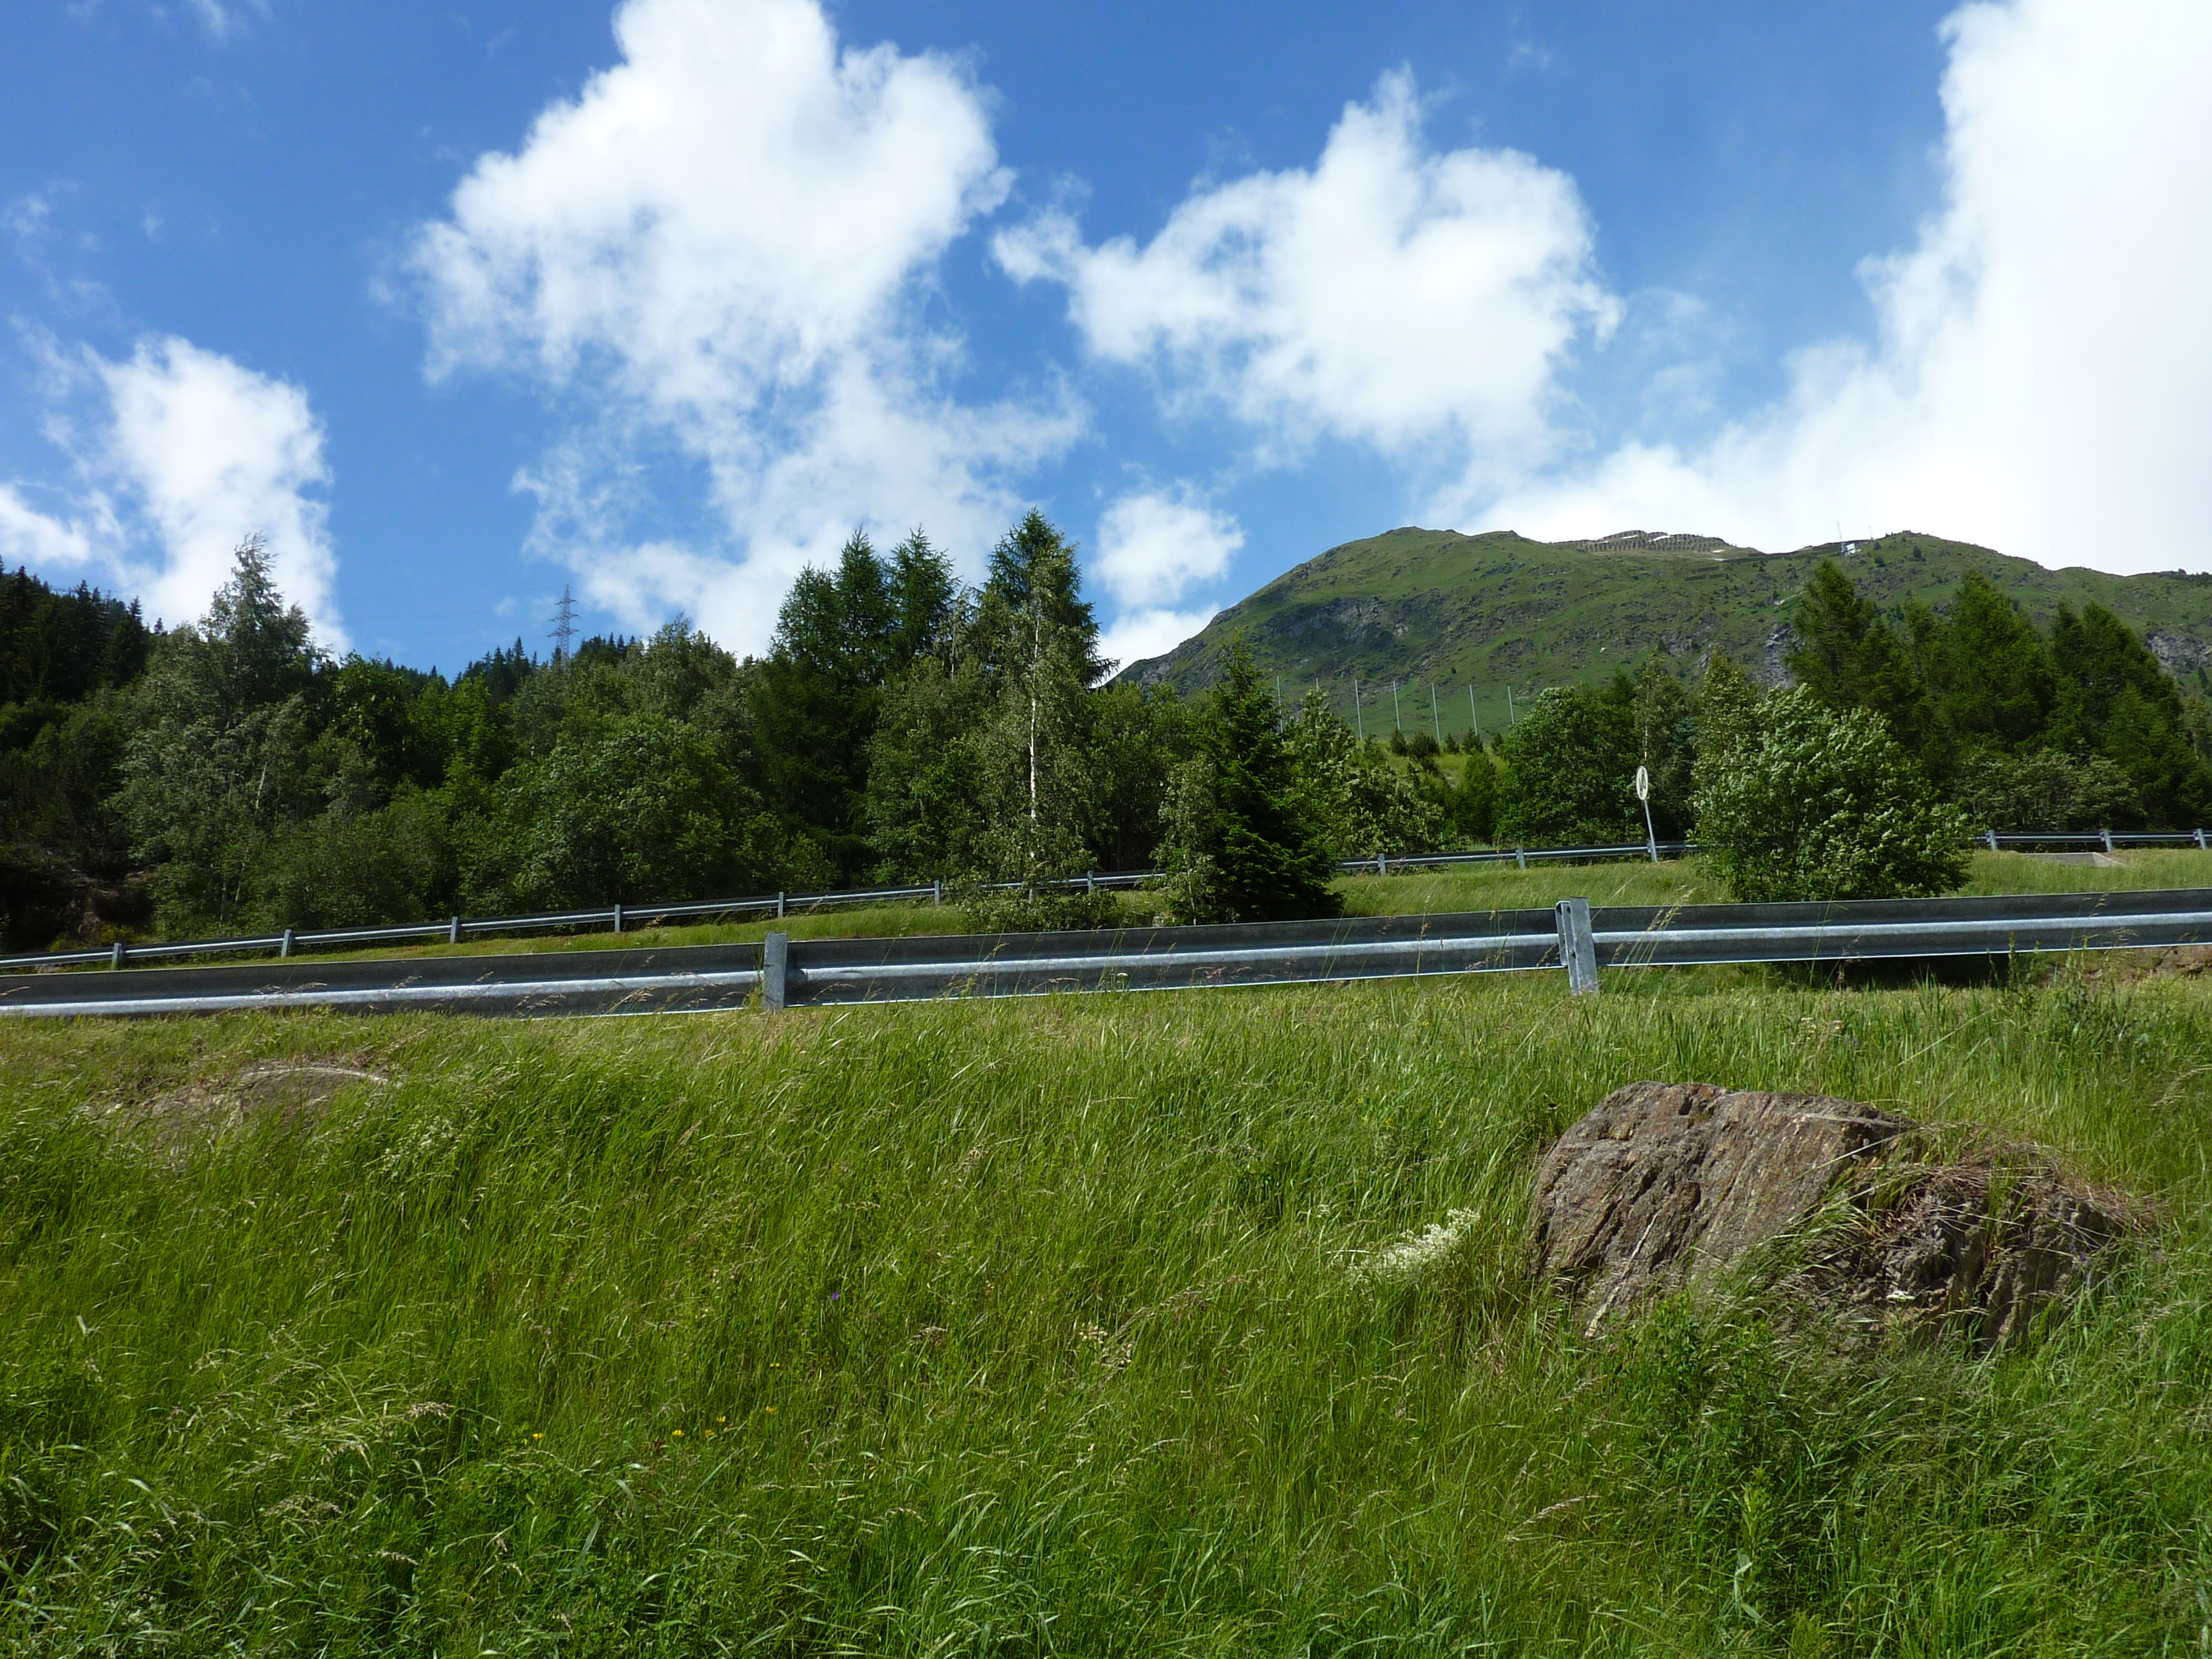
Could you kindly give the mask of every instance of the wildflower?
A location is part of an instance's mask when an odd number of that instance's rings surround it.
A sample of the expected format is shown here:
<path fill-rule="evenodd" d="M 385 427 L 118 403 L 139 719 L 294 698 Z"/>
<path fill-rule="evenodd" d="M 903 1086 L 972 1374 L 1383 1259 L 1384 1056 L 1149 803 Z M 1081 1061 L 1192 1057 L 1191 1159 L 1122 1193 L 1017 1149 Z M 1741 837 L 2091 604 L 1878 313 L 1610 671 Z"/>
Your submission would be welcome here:
<path fill-rule="evenodd" d="M 778 1408 L 774 1406 L 769 1406 L 765 1407 L 766 1412 L 769 1414 L 775 1414 Z"/>
<path fill-rule="evenodd" d="M 533 1432 L 531 1437 L 532 1440 L 540 1440 L 544 1437 L 542 1432 Z"/>
<path fill-rule="evenodd" d="M 679 1428 L 673 1431 L 673 1437 L 684 1437 L 684 1431 Z"/>
<path fill-rule="evenodd" d="M 1353 1278 L 1374 1284 L 1403 1285 L 1426 1276 L 1462 1245 L 1480 1218 L 1475 1212 L 1455 1209 L 1449 1212 L 1444 1225 L 1431 1224 L 1419 1233 L 1409 1233 L 1356 1260 L 1352 1267 Z"/>

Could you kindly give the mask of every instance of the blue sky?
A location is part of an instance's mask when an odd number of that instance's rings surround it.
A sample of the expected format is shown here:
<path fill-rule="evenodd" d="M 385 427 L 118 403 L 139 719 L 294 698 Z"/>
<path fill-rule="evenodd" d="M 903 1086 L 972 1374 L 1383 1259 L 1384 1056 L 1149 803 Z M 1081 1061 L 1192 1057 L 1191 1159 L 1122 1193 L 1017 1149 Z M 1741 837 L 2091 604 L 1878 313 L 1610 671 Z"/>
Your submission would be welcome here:
<path fill-rule="evenodd" d="M 198 613 L 240 535 L 259 531 L 327 643 L 448 669 L 514 635 L 540 644 L 555 595 L 573 583 L 593 629 L 644 630 L 681 610 L 738 650 L 762 648 L 789 577 L 863 524 L 885 543 L 920 524 L 971 574 L 1007 520 L 1035 501 L 1080 543 L 1116 654 L 1157 652 L 1263 581 L 1334 544 L 1408 522 L 1564 535 L 1686 529 L 1771 549 L 1908 526 L 2108 569 L 2208 568 L 2198 505 L 2212 428 L 2212 327 L 2200 295 L 2212 257 L 2212 10 L 2197 0 L 1857 5 L 895 6 L 772 0 L 336 7 L 289 0 L 32 0 L 0 21 L 0 559 L 132 592 L 171 622 Z"/>

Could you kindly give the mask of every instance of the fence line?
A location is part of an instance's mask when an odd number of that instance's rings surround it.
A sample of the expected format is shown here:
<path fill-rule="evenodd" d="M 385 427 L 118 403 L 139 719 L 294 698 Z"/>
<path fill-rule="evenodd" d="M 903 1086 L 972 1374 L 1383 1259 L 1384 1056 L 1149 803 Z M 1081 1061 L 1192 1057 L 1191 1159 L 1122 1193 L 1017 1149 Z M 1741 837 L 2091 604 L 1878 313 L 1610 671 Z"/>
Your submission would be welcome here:
<path fill-rule="evenodd" d="M 273 951 L 282 959 L 308 947 L 438 939 L 457 945 L 470 935 L 605 927 L 620 934 L 630 927 L 676 919 L 787 915 L 848 904 L 925 899 L 941 904 L 945 884 L 938 884 L 804 893 L 782 892 L 732 899 L 607 907 L 492 918 L 452 916 L 441 921 L 309 931 L 285 929 L 276 933 L 173 943 L 114 944 L 103 948 L 0 957 L 0 971 L 100 963 L 119 969 L 128 960 Z M 1339 872 L 1389 874 L 1443 866 L 1507 863 L 1580 862 L 1688 855 L 1702 850 L 1696 842 L 1649 842 L 1608 845 L 1498 848 L 1486 851 L 1399 855 L 1385 854 L 1336 862 Z M 1992 850 L 2038 848 L 2112 851 L 2125 846 L 2180 844 L 2208 848 L 2207 830 L 2165 832 L 1988 832 L 1972 839 Z M 1162 878 L 1163 871 L 1091 872 L 1047 884 L 1063 889 L 1127 890 Z M 984 890 L 1015 890 L 1021 883 L 988 884 Z"/>

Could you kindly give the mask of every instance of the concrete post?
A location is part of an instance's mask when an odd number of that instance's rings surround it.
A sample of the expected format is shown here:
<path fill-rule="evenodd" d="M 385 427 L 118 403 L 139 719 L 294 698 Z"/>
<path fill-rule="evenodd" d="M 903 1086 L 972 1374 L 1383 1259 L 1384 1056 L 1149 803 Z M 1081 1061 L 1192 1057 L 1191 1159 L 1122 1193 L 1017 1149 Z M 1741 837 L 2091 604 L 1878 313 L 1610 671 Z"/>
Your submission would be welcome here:
<path fill-rule="evenodd" d="M 112 969 L 119 969 L 123 965 L 126 948 L 120 939 L 113 943 L 111 953 L 110 966 Z"/>
<path fill-rule="evenodd" d="M 763 946 L 761 985 L 763 1008 L 771 1012 L 781 1012 L 786 1008 L 788 981 L 789 936 L 785 933 L 772 931 L 765 934 Z"/>
<path fill-rule="evenodd" d="M 2109 856 L 2112 854 L 2113 847 L 2112 833 L 2108 828 L 2101 831 L 2105 853 Z"/>
<path fill-rule="evenodd" d="M 624 915 L 623 905 L 618 902 L 612 906 L 612 930 L 617 935 L 623 932 Z"/>
<path fill-rule="evenodd" d="M 1581 897 L 1561 900 L 1554 907 L 1562 963 L 1568 973 L 1571 994 L 1580 995 L 1597 993 L 1599 985 L 1589 900 Z"/>
<path fill-rule="evenodd" d="M 1525 872 L 1527 866 L 1525 847 L 1516 844 L 1516 860 L 1519 868 Z"/>
<path fill-rule="evenodd" d="M 786 918 L 787 893 L 780 890 L 776 901 L 776 919 L 782 920 Z"/>
<path fill-rule="evenodd" d="M 295 941 L 295 931 L 289 927 L 283 930 L 279 950 L 280 959 L 288 959 L 292 953 Z"/>
<path fill-rule="evenodd" d="M 462 926 L 460 916 L 455 915 L 450 919 L 448 931 L 448 943 L 456 945 L 461 942 Z"/>

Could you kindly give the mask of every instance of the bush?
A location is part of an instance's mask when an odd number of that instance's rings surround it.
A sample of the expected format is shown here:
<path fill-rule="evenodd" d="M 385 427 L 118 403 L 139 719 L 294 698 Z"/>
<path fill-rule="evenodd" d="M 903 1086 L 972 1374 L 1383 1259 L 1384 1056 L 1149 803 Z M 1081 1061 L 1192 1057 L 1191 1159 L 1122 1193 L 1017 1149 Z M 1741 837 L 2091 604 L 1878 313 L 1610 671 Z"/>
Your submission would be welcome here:
<path fill-rule="evenodd" d="M 1953 795 L 1976 831 L 2092 830 L 2134 827 L 2142 820 L 2142 803 L 2135 782 L 2118 763 L 2102 756 L 2077 756 L 2045 749 L 2016 755 L 1987 750 L 1972 754 L 1960 764 L 1953 786 Z"/>
<path fill-rule="evenodd" d="M 1875 715 L 1861 710 L 1838 715 L 1802 688 L 1766 697 L 1724 763 L 1712 769 L 1696 801 L 1698 823 L 1717 872 L 1735 897 L 1747 902 L 1932 896 L 1956 886 L 1966 872 L 1967 821 L 1956 809 L 1937 802 L 1927 781 Z"/>
<path fill-rule="evenodd" d="M 1638 750 L 1632 703 L 1627 698 L 1579 685 L 1544 690 L 1499 742 L 1498 753 L 1505 766 L 1498 814 L 1500 838 L 1525 842 L 1611 843 L 1643 838 L 1643 820 L 1632 791 Z"/>

